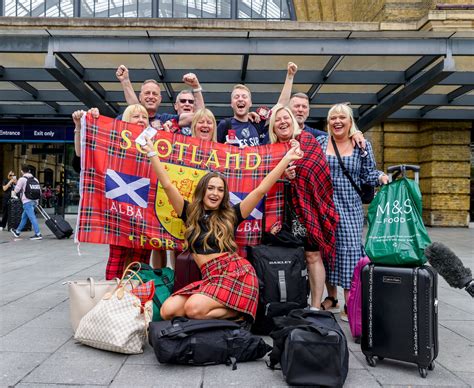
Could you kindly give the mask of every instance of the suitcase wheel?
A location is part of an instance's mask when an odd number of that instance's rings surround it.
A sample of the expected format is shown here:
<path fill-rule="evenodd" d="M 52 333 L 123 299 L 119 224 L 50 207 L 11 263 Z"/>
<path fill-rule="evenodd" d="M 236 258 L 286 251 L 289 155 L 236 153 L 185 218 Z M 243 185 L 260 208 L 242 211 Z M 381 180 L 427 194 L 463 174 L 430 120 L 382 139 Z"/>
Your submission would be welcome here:
<path fill-rule="evenodd" d="M 380 361 L 384 360 L 384 357 L 380 356 L 377 356 L 378 360 Z"/>
<path fill-rule="evenodd" d="M 419 367 L 418 369 L 421 377 L 424 378 L 428 377 L 427 376 L 427 368 L 425 368 Z"/>
<path fill-rule="evenodd" d="M 428 368 L 428 370 L 432 371 L 433 369 L 434 371 L 435 365 L 434 361 L 433 360 L 429 365 Z"/>
<path fill-rule="evenodd" d="M 376 365 L 376 361 L 374 356 L 366 356 L 366 360 L 368 364 L 372 367 L 375 367 Z"/>

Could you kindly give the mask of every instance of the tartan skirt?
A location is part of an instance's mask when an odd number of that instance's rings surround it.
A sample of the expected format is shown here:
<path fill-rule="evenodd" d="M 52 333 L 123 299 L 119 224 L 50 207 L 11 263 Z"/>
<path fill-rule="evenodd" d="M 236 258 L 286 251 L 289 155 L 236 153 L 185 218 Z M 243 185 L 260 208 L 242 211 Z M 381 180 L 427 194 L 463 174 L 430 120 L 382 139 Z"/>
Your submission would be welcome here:
<path fill-rule="evenodd" d="M 258 285 L 258 280 L 253 266 L 245 259 L 241 257 L 236 253 L 224 253 L 201 266 L 202 280 L 194 282 L 175 292 L 173 295 L 182 295 L 203 294 L 215 300 L 228 308 L 250 315 L 254 320 L 257 308 L 259 290 Z"/>
<path fill-rule="evenodd" d="M 119 278 L 119 279 L 123 276 L 123 272 L 125 268 L 125 264 L 137 261 L 149 264 L 150 260 L 151 250 L 139 248 L 132 248 L 115 245 L 109 245 L 109 256 L 108 261 L 106 267 L 106 274 L 105 276 L 106 280 L 111 280 L 115 278 Z"/>

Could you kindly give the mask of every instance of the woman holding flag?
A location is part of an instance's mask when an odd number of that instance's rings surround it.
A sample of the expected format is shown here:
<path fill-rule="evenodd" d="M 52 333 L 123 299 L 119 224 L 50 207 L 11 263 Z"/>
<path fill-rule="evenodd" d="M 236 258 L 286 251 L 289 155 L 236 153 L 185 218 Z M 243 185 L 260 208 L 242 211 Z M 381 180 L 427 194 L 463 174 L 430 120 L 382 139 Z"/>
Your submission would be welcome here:
<path fill-rule="evenodd" d="M 290 142 L 291 148 L 270 173 L 237 205 L 231 206 L 229 200 L 229 191 L 226 180 L 219 173 L 211 172 L 202 177 L 196 188 L 192 202 L 186 201 L 171 181 L 164 167 L 153 148 L 153 143 L 149 139 L 143 148 L 147 153 L 158 179 L 175 211 L 186 224 L 185 238 L 196 263 L 201 270 L 202 280 L 194 282 L 176 292 L 165 301 L 161 309 L 161 316 L 167 320 L 177 316 L 185 316 L 196 319 L 238 319 L 253 320 L 256 314 L 258 295 L 258 282 L 255 271 L 249 262 L 237 254 L 237 246 L 234 236 L 235 229 L 251 212 L 284 172 L 290 162 L 301 159 L 303 154 L 297 141 Z"/>

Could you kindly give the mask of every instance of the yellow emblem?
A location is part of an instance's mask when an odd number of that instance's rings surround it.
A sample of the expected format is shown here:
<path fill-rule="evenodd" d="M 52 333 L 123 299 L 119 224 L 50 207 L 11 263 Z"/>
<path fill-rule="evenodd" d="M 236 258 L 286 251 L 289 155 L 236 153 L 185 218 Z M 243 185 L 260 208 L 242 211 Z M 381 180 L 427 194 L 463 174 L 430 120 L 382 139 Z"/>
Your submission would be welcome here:
<path fill-rule="evenodd" d="M 160 183 L 159 185 L 158 183 L 155 200 L 155 210 L 157 217 L 164 229 L 174 237 L 178 239 L 184 239 L 184 223 L 178 216 L 172 207 Z M 207 173 L 207 171 L 168 163 L 164 163 L 164 166 L 173 184 L 180 192 L 184 199 L 191 201 L 193 193 L 199 180 Z"/>

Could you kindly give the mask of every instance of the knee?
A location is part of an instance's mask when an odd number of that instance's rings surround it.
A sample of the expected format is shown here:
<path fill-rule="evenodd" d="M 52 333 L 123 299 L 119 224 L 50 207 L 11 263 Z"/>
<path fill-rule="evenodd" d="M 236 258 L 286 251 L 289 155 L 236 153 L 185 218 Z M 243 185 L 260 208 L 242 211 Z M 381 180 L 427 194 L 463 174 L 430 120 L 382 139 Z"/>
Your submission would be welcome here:
<path fill-rule="evenodd" d="M 322 260 L 321 255 L 319 251 L 305 251 L 305 255 L 306 261 L 308 265 L 319 263 L 322 263 Z"/>
<path fill-rule="evenodd" d="M 186 317 L 193 319 L 205 319 L 207 315 L 208 311 L 208 310 L 204 305 L 203 307 L 203 303 L 199 303 L 191 297 L 185 304 L 184 306 L 184 310 Z"/>
<path fill-rule="evenodd" d="M 163 320 L 170 320 L 175 317 L 181 314 L 178 313 L 178 308 L 172 299 L 173 298 L 168 298 L 163 304 L 160 310 L 160 314 Z"/>

